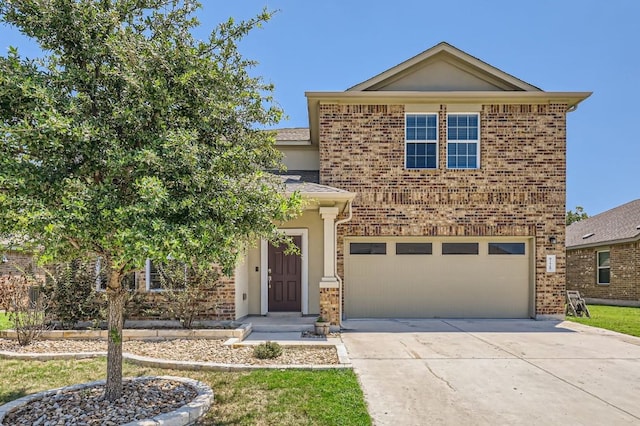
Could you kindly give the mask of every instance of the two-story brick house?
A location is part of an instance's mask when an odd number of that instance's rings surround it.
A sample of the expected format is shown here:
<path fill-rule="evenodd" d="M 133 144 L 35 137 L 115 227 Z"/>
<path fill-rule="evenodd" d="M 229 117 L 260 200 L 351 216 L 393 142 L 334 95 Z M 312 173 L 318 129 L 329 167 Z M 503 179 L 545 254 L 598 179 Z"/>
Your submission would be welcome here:
<path fill-rule="evenodd" d="M 282 129 L 278 135 L 278 146 L 284 153 L 289 172 L 287 190 L 300 190 L 310 202 L 301 217 L 280 227 L 296 237 L 302 256 L 282 254 L 265 242 L 250 250 L 235 279 L 236 316 L 284 311 L 320 314 L 336 323 L 342 318 L 377 317 L 443 317 L 554 318 L 563 317 L 565 281 L 565 185 L 566 117 L 590 92 L 545 92 L 443 42 L 432 48 L 344 92 L 307 92 L 310 129 Z"/>
<path fill-rule="evenodd" d="M 276 144 L 283 152 L 288 175 L 283 177 L 288 191 L 300 191 L 307 202 L 304 212 L 293 221 L 279 225 L 300 247 L 300 255 L 290 255 L 262 240 L 251 247 L 233 275 L 209 301 L 219 318 L 234 318 L 278 312 L 290 312 L 327 317 L 336 325 L 342 318 L 411 317 L 558 318 L 564 315 L 565 271 L 565 237 L 566 117 L 590 92 L 545 92 L 444 42 L 344 92 L 307 92 L 309 128 L 280 129 Z M 155 289 L 149 265 L 145 274 L 138 274 L 137 289 Z"/>

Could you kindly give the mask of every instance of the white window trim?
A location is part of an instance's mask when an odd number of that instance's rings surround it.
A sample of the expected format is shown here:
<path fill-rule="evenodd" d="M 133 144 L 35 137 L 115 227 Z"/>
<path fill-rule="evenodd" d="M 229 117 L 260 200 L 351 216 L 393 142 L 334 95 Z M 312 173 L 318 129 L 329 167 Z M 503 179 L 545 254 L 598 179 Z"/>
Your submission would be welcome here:
<path fill-rule="evenodd" d="M 480 169 L 481 161 L 481 118 L 479 112 L 454 112 L 446 114 L 446 129 L 445 156 L 446 168 L 449 170 L 476 170 Z M 474 115 L 478 117 L 478 136 L 477 140 L 473 140 L 459 141 L 460 140 L 452 141 L 449 140 L 449 134 L 448 117 L 454 115 Z M 477 158 L 477 163 L 475 168 L 453 168 L 449 166 L 448 159 L 448 146 L 449 142 L 454 143 L 468 143 L 475 142 L 477 146 L 476 148 Z"/>
<path fill-rule="evenodd" d="M 406 112 L 404 118 L 403 128 L 404 134 L 404 151 L 403 155 L 404 167 L 405 170 L 437 170 L 439 166 L 439 114 L 436 112 Z M 406 134 L 407 132 L 407 128 L 406 124 L 408 115 L 431 115 L 435 116 L 436 120 L 436 140 L 407 140 Z M 435 143 L 436 147 L 436 164 L 434 168 L 407 168 L 407 143 L 422 143 L 426 144 L 431 143 Z"/>
<path fill-rule="evenodd" d="M 101 262 L 101 257 L 97 257 L 96 259 L 95 266 L 95 277 L 96 291 L 100 292 L 104 292 L 106 291 L 106 287 L 103 289 L 100 284 L 101 284 L 100 280 Z"/>
<path fill-rule="evenodd" d="M 303 315 L 308 314 L 308 298 L 309 292 L 308 269 L 308 229 L 304 228 L 293 228 L 289 229 L 280 229 L 288 236 L 302 236 L 301 249 L 301 309 Z M 260 267 L 261 273 L 261 315 L 266 315 L 268 311 L 268 240 L 261 239 L 260 251 L 261 257 Z"/>
<path fill-rule="evenodd" d="M 145 290 L 148 292 L 162 292 L 167 291 L 167 290 L 163 288 L 151 289 L 150 287 L 151 275 L 150 277 L 151 259 L 149 258 L 146 259 L 145 268 Z M 185 280 L 187 277 L 187 266 L 185 263 Z M 183 290 L 179 288 L 175 289 L 173 290 Z"/>
<path fill-rule="evenodd" d="M 600 250 L 596 251 L 596 279 L 597 285 L 603 286 L 607 286 L 610 285 L 611 279 L 611 268 L 610 263 L 608 267 L 601 267 L 600 264 L 600 258 L 599 254 L 605 252 L 609 253 L 609 262 L 611 262 L 611 258 L 610 249 L 606 249 L 608 250 Z M 601 283 L 600 280 L 600 270 L 603 269 L 609 269 L 609 282 L 607 283 Z"/>
<path fill-rule="evenodd" d="M 108 286 L 108 282 L 105 283 L 105 288 L 101 288 L 100 283 L 100 277 L 99 275 L 101 271 L 102 266 L 101 263 L 102 259 L 101 257 L 97 257 L 95 265 L 95 272 L 96 276 L 95 280 L 96 284 L 96 291 L 101 292 L 106 292 L 106 286 Z M 133 291 L 137 291 L 137 286 L 138 280 L 136 272 L 132 272 L 134 279 L 134 287 Z M 128 287 L 125 289 L 130 290 Z"/>

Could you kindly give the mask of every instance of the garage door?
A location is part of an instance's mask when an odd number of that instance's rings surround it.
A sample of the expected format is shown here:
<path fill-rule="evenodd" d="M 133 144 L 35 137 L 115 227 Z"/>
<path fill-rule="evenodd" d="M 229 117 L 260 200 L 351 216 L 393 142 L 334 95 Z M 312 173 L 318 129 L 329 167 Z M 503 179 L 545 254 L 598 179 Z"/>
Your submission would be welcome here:
<path fill-rule="evenodd" d="M 375 238 L 345 238 L 345 317 L 350 318 L 433 318 L 530 318 L 532 253 L 530 241 L 521 239 L 444 239 L 440 240 L 404 237 L 391 239 Z"/>

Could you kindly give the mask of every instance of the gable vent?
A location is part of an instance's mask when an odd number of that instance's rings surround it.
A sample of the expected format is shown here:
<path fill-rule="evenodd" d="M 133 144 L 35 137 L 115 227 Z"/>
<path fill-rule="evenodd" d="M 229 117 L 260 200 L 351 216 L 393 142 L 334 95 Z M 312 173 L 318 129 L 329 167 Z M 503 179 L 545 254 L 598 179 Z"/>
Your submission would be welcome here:
<path fill-rule="evenodd" d="M 583 234 L 582 239 L 586 239 L 591 237 L 595 234 L 593 233 L 589 233 L 584 235 Z"/>

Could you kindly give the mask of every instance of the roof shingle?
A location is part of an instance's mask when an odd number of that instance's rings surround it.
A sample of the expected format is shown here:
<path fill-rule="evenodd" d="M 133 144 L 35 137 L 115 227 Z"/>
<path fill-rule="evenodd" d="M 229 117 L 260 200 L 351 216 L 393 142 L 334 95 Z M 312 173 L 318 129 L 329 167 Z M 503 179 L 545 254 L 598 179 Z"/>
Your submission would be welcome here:
<path fill-rule="evenodd" d="M 276 133 L 276 141 L 310 141 L 310 133 L 309 128 L 283 128 L 281 129 L 275 129 Z"/>
<path fill-rule="evenodd" d="M 602 243 L 611 243 L 619 241 L 640 238 L 640 199 L 639 199 L 614 208 L 589 218 L 574 223 L 568 226 L 566 232 L 566 248 L 575 248 L 581 246 L 590 246 Z"/>

